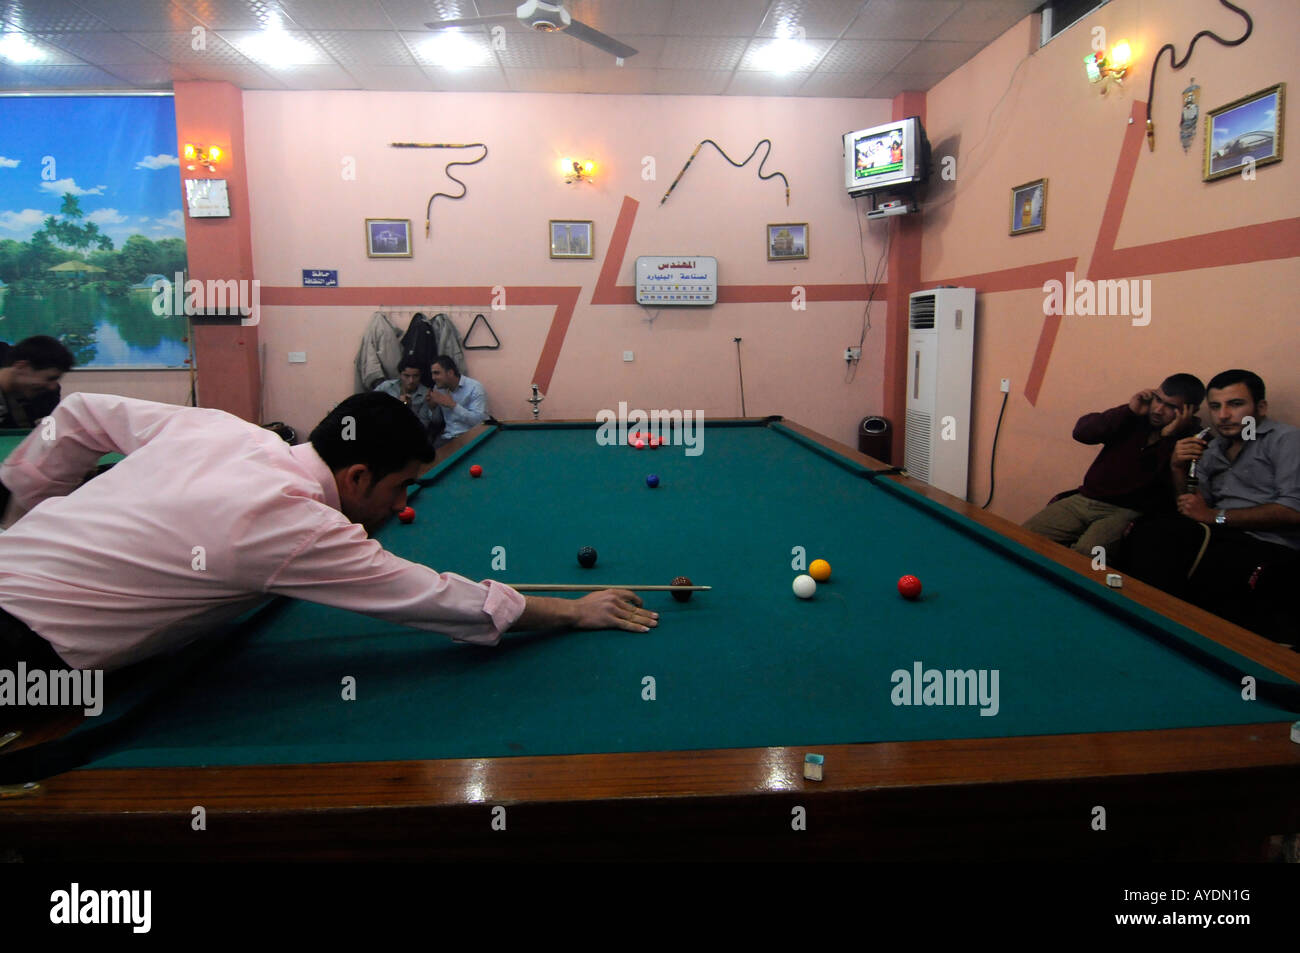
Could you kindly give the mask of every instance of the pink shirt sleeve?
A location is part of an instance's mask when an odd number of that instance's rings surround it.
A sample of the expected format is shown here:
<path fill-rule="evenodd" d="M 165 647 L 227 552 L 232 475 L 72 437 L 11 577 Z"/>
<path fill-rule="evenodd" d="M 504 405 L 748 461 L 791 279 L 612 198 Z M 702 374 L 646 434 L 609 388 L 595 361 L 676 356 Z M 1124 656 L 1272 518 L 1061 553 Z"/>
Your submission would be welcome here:
<path fill-rule="evenodd" d="M 94 395 L 94 400 L 87 400 L 80 394 L 72 394 L 62 400 L 52 413 L 15 449 L 0 467 L 0 480 L 13 494 L 3 526 L 9 525 L 47 498 L 67 495 L 80 486 L 86 475 L 106 452 L 127 454 L 150 441 L 181 407 L 107 395 Z"/>
<path fill-rule="evenodd" d="M 430 568 L 395 556 L 367 536 L 363 528 L 339 516 L 307 539 L 268 580 L 268 592 L 342 608 L 413 627 L 443 633 L 458 641 L 494 645 L 523 612 L 526 601 L 520 593 L 496 581 L 476 582 L 454 573 L 439 573 Z"/>

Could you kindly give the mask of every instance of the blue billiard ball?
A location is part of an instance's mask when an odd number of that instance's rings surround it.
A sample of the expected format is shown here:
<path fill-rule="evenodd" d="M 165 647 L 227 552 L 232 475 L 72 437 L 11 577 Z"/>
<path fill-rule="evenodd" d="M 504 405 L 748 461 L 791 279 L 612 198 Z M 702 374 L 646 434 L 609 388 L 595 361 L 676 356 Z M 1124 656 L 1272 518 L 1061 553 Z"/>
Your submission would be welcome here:
<path fill-rule="evenodd" d="M 646 483 L 648 487 L 653 488 L 657 487 L 659 484 L 659 477 L 655 474 L 651 474 L 646 477 Z"/>

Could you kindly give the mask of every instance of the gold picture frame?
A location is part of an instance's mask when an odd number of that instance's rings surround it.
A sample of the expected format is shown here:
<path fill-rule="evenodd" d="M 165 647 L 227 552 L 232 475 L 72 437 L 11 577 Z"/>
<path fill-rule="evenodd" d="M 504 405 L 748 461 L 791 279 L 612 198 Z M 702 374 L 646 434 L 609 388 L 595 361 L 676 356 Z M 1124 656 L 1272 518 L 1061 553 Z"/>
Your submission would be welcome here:
<path fill-rule="evenodd" d="M 594 259 L 593 224 L 592 220 L 550 220 L 548 226 L 548 237 L 550 248 L 550 257 L 554 259 Z"/>
<path fill-rule="evenodd" d="M 1046 223 L 1047 189 L 1048 179 L 1042 178 L 1013 187 L 1011 191 L 1011 217 L 1009 234 L 1013 236 L 1043 230 Z"/>
<path fill-rule="evenodd" d="M 1208 182 L 1236 174 L 1245 166 L 1258 167 L 1280 162 L 1283 156 L 1285 83 L 1280 83 L 1238 99 L 1207 113 L 1204 142 L 1203 180 Z"/>
<path fill-rule="evenodd" d="M 373 258 L 413 258 L 411 240 L 411 220 L 388 218 L 366 218 L 365 223 L 367 256 Z"/>
<path fill-rule="evenodd" d="M 767 225 L 767 257 L 769 261 L 803 260 L 809 258 L 809 223 L 779 223 Z"/>

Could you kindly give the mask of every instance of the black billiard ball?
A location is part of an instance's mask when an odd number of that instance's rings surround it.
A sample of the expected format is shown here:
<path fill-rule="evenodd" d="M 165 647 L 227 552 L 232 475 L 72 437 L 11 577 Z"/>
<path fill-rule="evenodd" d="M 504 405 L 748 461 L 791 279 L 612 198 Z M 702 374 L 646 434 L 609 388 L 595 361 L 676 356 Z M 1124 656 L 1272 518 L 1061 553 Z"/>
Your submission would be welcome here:
<path fill-rule="evenodd" d="M 583 547 L 578 551 L 577 556 L 578 563 L 584 568 L 591 568 L 596 564 L 597 558 L 597 551 L 591 547 Z"/>
<path fill-rule="evenodd" d="M 692 595 L 690 590 L 683 591 L 673 590 L 672 597 L 678 601 L 684 603 L 689 601 Z M 670 584 L 674 586 L 689 586 L 693 584 L 689 578 L 684 576 L 674 577 Z"/>

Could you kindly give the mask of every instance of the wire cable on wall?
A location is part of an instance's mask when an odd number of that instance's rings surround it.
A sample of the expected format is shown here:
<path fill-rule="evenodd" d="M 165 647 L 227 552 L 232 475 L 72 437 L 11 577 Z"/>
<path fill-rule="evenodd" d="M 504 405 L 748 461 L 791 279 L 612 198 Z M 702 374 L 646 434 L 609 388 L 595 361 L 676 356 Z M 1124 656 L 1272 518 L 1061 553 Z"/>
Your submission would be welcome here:
<path fill-rule="evenodd" d="M 711 145 L 732 165 L 738 168 L 744 167 L 757 153 L 760 147 L 766 144 L 767 150 L 760 162 L 758 169 L 758 177 L 763 180 L 779 177 L 785 185 L 785 194 L 787 207 L 790 201 L 790 190 L 788 180 L 782 172 L 777 171 L 765 175 L 762 169 L 770 155 L 772 148 L 771 139 L 765 138 L 758 142 L 747 158 L 742 162 L 737 162 L 731 159 L 717 143 L 711 139 L 705 139 L 697 145 L 681 171 L 672 183 L 660 202 L 660 207 L 664 204 L 699 153 L 702 147 L 707 144 Z"/>
<path fill-rule="evenodd" d="M 1209 30 L 1202 30 L 1193 37 L 1185 54 L 1181 59 L 1177 58 L 1175 46 L 1169 42 L 1159 49 L 1152 64 L 1146 110 L 1146 133 L 1149 151 L 1154 151 L 1154 127 L 1152 119 L 1152 105 L 1155 79 L 1160 58 L 1165 52 L 1169 50 L 1172 70 L 1179 70 L 1186 65 L 1191 56 L 1197 41 L 1202 37 L 1207 36 L 1224 46 L 1233 47 L 1243 44 L 1253 33 L 1253 20 L 1247 11 L 1226 0 L 1219 0 L 1222 5 L 1241 15 L 1246 20 L 1246 29 L 1242 36 L 1235 40 L 1227 40 Z"/>
<path fill-rule="evenodd" d="M 444 196 L 454 200 L 464 198 L 468 190 L 466 184 L 450 173 L 451 168 L 457 166 L 471 166 L 481 162 L 488 156 L 488 146 L 484 143 L 439 143 L 393 142 L 389 146 L 396 148 L 436 149 L 443 148 L 455 149 L 482 148 L 483 154 L 475 159 L 449 162 L 444 168 L 445 176 L 462 187 L 462 191 L 459 195 L 443 192 L 436 192 L 430 197 L 426 207 L 426 238 L 431 237 L 431 204 L 437 197 Z"/>

